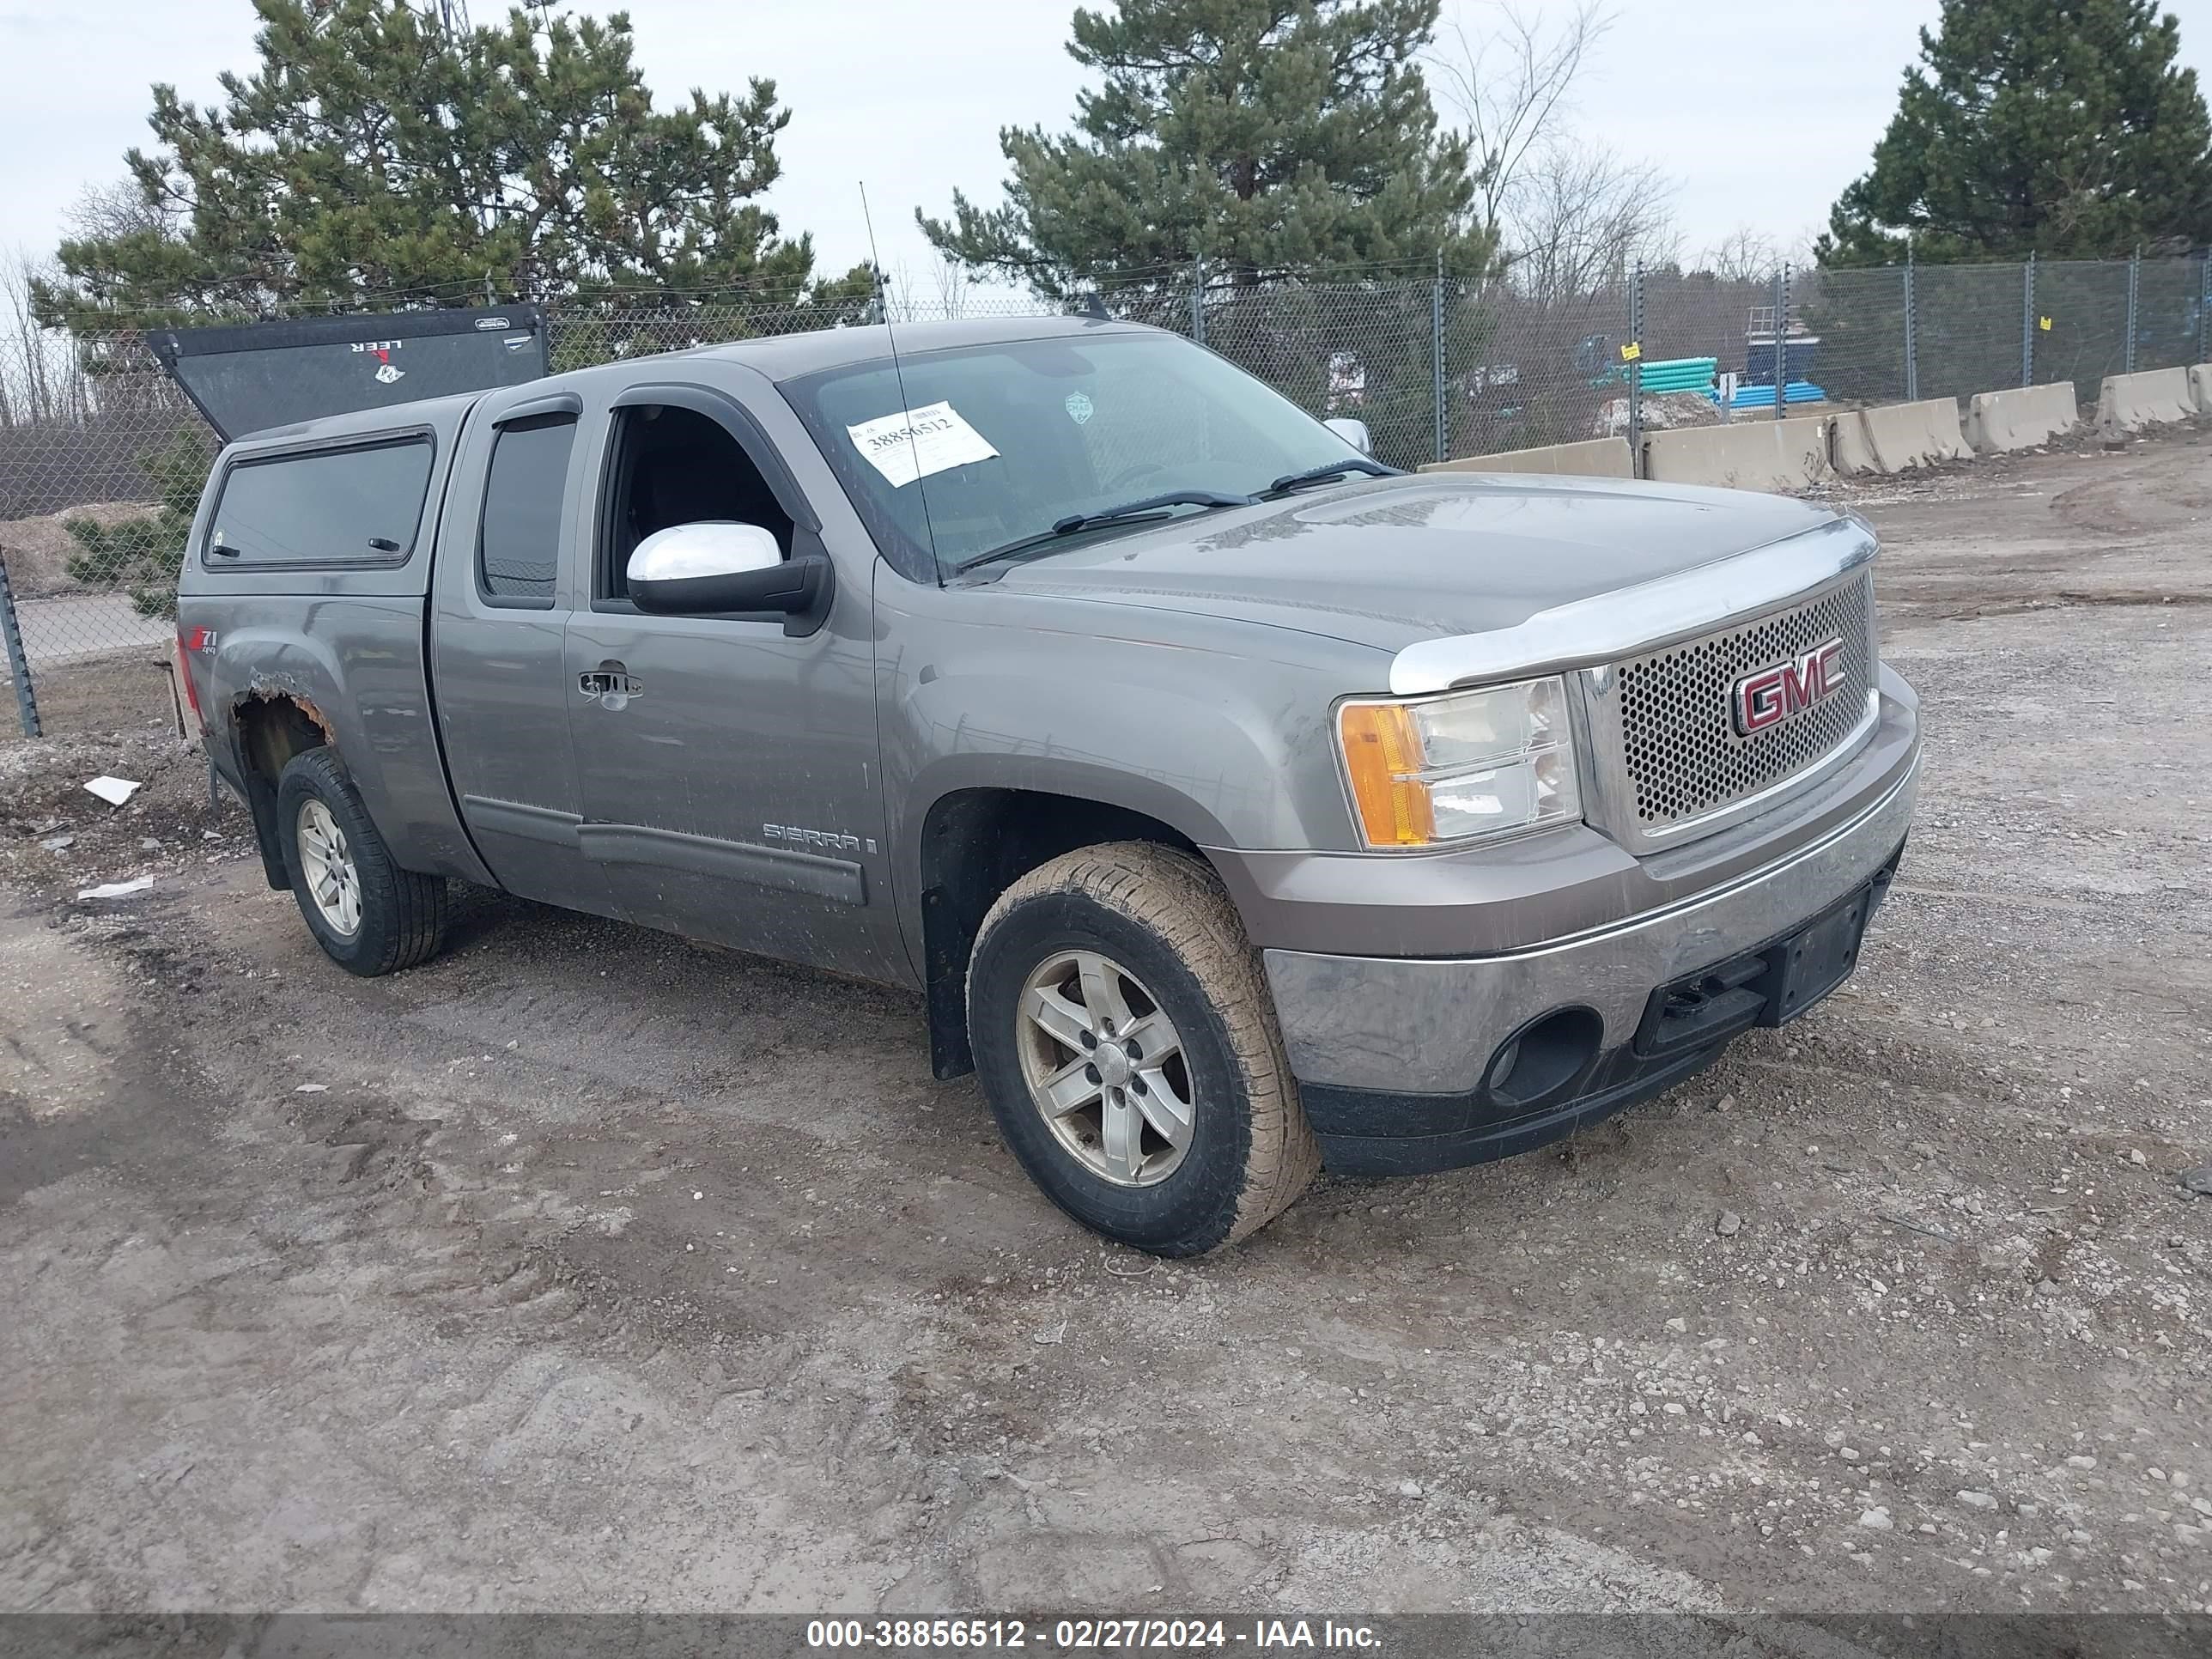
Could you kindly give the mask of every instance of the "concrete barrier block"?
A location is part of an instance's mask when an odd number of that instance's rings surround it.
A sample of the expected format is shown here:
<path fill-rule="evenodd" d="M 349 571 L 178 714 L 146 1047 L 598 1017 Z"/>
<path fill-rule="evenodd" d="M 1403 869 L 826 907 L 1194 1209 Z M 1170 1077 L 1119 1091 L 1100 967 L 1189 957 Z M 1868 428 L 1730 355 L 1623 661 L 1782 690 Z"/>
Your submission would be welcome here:
<path fill-rule="evenodd" d="M 1893 473 L 1940 461 L 1972 459 L 1961 433 L 1958 405 L 1954 398 L 1938 398 L 1863 410 L 1837 416 L 1832 450 L 1835 470 L 1845 475 Z"/>
<path fill-rule="evenodd" d="M 1451 471 L 1502 472 L 1632 478 L 1632 454 L 1625 438 L 1609 437 L 1460 459 L 1420 466 L 1421 472 Z"/>
<path fill-rule="evenodd" d="M 1808 419 L 1747 419 L 1713 427 L 1653 432 L 1644 438 L 1645 477 L 1648 480 L 1787 493 L 1833 475 L 1830 453 L 1832 419 L 1825 416 Z"/>
<path fill-rule="evenodd" d="M 2188 371 L 2192 398 L 2198 414 L 2212 416 L 2212 363 L 2192 366 Z"/>
<path fill-rule="evenodd" d="M 2105 377 L 2101 383 L 2096 423 L 2101 436 L 2116 439 L 2157 425 L 2174 423 L 2191 420 L 2198 410 L 2186 368 L 2176 368 Z"/>
<path fill-rule="evenodd" d="M 1965 438 L 1978 454 L 2033 448 L 2074 429 L 2079 425 L 2079 412 L 2071 381 L 1977 393 L 1970 399 Z"/>

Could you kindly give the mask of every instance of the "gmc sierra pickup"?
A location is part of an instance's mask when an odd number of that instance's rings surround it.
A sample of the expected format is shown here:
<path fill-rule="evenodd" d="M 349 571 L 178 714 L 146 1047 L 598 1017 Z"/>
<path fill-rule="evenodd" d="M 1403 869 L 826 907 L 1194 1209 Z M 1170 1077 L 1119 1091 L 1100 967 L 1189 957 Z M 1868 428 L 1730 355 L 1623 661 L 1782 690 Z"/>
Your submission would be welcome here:
<path fill-rule="evenodd" d="M 876 329 L 830 330 L 643 359 L 256 434 L 225 447 L 208 483 L 181 572 L 179 647 L 216 770 L 251 806 L 266 872 L 333 960 L 360 975 L 411 966 L 438 950 L 453 879 L 921 991 L 939 1078 L 975 1071 L 1009 1146 L 1049 1198 L 1100 1232 L 1152 1252 L 1191 1255 L 1248 1235 L 1289 1205 L 1321 1165 L 1358 1176 L 1438 1170 L 1530 1148 L 1687 1079 L 1746 1028 L 1795 1018 L 1848 975 L 1907 837 L 1919 757 L 1914 694 L 1877 657 L 1870 530 L 1857 516 L 1765 494 L 1553 478 L 1397 473 L 1202 347 L 1142 326 L 1067 318 Z"/>

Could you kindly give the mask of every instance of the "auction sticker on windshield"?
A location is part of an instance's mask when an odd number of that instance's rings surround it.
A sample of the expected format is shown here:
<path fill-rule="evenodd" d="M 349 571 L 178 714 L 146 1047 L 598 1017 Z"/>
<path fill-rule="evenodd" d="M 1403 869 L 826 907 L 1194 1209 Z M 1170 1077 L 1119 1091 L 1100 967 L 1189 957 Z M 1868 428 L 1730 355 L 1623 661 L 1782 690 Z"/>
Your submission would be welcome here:
<path fill-rule="evenodd" d="M 996 457 L 1000 453 L 945 400 L 930 405 L 848 426 L 847 430 L 860 453 L 896 488 L 942 471 Z"/>

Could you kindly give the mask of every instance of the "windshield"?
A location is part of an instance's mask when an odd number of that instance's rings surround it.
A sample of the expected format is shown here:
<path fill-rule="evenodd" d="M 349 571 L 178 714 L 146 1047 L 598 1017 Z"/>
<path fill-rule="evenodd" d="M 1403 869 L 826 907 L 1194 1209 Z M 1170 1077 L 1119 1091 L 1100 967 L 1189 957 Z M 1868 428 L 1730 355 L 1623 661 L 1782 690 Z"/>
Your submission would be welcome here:
<path fill-rule="evenodd" d="M 1056 523 L 1162 495 L 1204 490 L 1249 497 L 1284 476 L 1361 456 L 1348 443 L 1259 381 L 1206 349 L 1171 335 L 1148 332 L 1056 337 L 916 354 L 902 358 L 904 385 L 888 358 L 800 378 L 781 387 L 887 554 L 906 572 L 945 574 L 993 550 L 1051 534 Z M 1183 504 L 1162 512 L 1203 511 Z"/>

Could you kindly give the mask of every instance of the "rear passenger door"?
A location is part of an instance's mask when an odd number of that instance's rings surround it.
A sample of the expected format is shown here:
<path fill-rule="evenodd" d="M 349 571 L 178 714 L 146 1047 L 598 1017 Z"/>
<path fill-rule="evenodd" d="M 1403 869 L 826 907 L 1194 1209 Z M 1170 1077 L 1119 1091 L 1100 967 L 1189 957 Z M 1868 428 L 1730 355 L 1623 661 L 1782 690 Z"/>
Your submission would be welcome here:
<path fill-rule="evenodd" d="M 432 684 L 448 768 L 464 823 L 483 860 L 503 887 L 523 896 L 599 914 L 618 915 L 600 865 L 584 857 L 579 840 L 580 792 L 568 735 L 565 633 L 575 598 L 569 588 L 568 544 L 575 533 L 582 465 L 577 440 L 580 398 L 523 387 L 488 395 L 464 436 L 441 538 L 431 631 Z"/>

